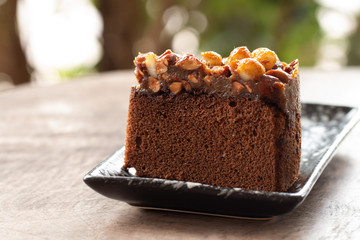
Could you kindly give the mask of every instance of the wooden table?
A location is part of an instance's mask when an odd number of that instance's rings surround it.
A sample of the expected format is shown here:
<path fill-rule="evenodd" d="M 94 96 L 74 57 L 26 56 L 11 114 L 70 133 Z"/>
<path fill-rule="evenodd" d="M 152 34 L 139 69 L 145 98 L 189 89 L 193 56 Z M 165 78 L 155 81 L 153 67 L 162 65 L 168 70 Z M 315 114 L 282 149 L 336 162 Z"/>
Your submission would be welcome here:
<path fill-rule="evenodd" d="M 140 210 L 124 203 L 103 197 L 86 186 L 81 178 L 97 164 L 124 144 L 129 88 L 135 81 L 130 70 L 92 76 L 53 86 L 41 87 L 28 85 L 0 93 L 0 239 L 206 239 L 267 239 L 271 237 L 275 239 L 360 239 L 360 124 L 355 128 L 341 145 L 330 163 L 303 204 L 289 214 L 277 217 L 269 221 L 253 221 L 168 212 Z M 360 67 L 325 73 L 315 69 L 306 69 L 302 71 L 302 99 L 307 101 L 360 106 Z"/>

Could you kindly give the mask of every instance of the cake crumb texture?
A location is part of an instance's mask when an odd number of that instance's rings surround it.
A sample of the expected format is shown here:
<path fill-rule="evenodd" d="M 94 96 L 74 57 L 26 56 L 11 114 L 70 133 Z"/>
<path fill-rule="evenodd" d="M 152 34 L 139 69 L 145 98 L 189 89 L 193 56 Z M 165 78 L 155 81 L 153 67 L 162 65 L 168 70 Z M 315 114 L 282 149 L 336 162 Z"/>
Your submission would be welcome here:
<path fill-rule="evenodd" d="M 295 114 L 295 124 L 290 124 L 286 114 L 276 106 L 260 100 L 243 97 L 239 98 L 214 94 L 199 94 L 183 93 L 178 95 L 162 94 L 149 94 L 134 86 L 131 91 L 128 120 L 125 156 L 125 168 L 135 167 L 137 176 L 142 177 L 160 178 L 196 182 L 218 186 L 269 191 L 285 191 L 294 183 L 298 176 L 299 168 L 301 140 L 300 113 Z"/>

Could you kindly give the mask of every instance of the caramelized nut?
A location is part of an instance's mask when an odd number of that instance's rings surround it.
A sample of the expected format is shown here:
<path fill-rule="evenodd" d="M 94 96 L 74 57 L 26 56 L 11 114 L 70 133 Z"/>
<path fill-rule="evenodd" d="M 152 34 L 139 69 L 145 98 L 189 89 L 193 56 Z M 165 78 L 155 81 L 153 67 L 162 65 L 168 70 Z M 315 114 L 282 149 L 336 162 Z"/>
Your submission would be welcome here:
<path fill-rule="evenodd" d="M 166 64 L 164 65 L 169 66 L 171 62 L 171 64 L 175 64 L 180 57 L 179 55 L 174 53 L 170 50 L 168 50 L 160 56 L 159 59 L 162 60 L 166 61 Z"/>
<path fill-rule="evenodd" d="M 168 70 L 167 65 L 167 61 L 165 60 L 163 61 L 156 61 L 156 70 L 157 74 L 161 74 L 166 72 Z"/>
<path fill-rule="evenodd" d="M 153 77 L 157 77 L 156 65 L 156 61 L 157 57 L 154 53 L 150 52 L 146 55 L 145 64 L 149 74 Z"/>
<path fill-rule="evenodd" d="M 193 83 L 198 83 L 199 81 L 197 77 L 193 74 L 189 74 L 188 77 L 189 80 Z"/>
<path fill-rule="evenodd" d="M 172 82 L 174 83 L 170 84 L 169 88 L 171 92 L 172 93 L 176 95 L 177 94 L 182 90 L 182 83 L 180 82 Z"/>
<path fill-rule="evenodd" d="M 267 48 L 257 48 L 259 49 L 255 49 L 251 54 L 251 57 L 255 59 L 261 63 L 265 68 L 267 70 L 268 70 L 272 69 L 276 62 L 279 61 L 278 57 L 275 52 L 270 50 Z"/>
<path fill-rule="evenodd" d="M 134 73 L 137 80 L 139 84 L 142 82 L 144 75 L 144 73 L 137 67 L 136 66 Z"/>
<path fill-rule="evenodd" d="M 296 68 L 298 67 L 294 68 L 293 72 L 291 73 L 291 77 L 295 79 L 296 78 L 297 78 L 299 73 L 298 72 L 298 68 Z"/>
<path fill-rule="evenodd" d="M 182 83 L 184 87 L 185 90 L 189 92 L 190 92 L 192 88 L 191 87 L 190 83 L 184 80 L 183 79 Z"/>
<path fill-rule="evenodd" d="M 238 47 L 236 48 L 232 51 L 227 59 L 226 64 L 230 66 L 231 68 L 231 63 L 237 60 L 240 60 L 245 58 L 249 58 L 251 56 L 251 52 L 249 51 L 247 47 L 243 46 L 244 47 Z M 236 66 L 235 68 L 232 69 L 236 69 Z"/>
<path fill-rule="evenodd" d="M 245 84 L 245 86 L 249 93 L 252 93 L 253 91 L 249 85 L 247 84 Z"/>
<path fill-rule="evenodd" d="M 286 83 L 288 83 L 289 79 L 289 77 L 287 73 L 284 71 L 279 69 L 277 70 L 270 70 L 266 72 L 266 75 L 270 75 L 278 78 L 281 82 Z"/>
<path fill-rule="evenodd" d="M 255 80 L 257 78 L 261 76 L 265 73 L 265 70 L 264 66 L 257 61 L 253 59 L 249 58 L 245 58 L 247 59 L 240 60 L 237 69 L 234 71 L 245 81 Z"/>
<path fill-rule="evenodd" d="M 167 82 L 170 80 L 169 74 L 166 72 L 160 75 L 160 77 L 161 79 Z"/>
<path fill-rule="evenodd" d="M 137 57 L 135 57 L 134 61 L 134 65 L 138 67 L 140 65 L 145 61 L 145 55 L 140 53 L 140 51 Z"/>
<path fill-rule="evenodd" d="M 149 79 L 148 86 L 154 93 L 155 91 L 155 93 L 160 91 L 160 82 L 155 78 L 150 76 Z"/>
<path fill-rule="evenodd" d="M 228 65 L 232 73 L 234 74 L 234 73 L 238 67 L 240 60 L 236 60 L 229 62 Z"/>
<path fill-rule="evenodd" d="M 222 56 L 217 53 L 213 51 L 206 51 L 201 53 L 203 59 L 208 65 L 213 66 L 218 66 L 223 65 L 222 60 Z"/>
<path fill-rule="evenodd" d="M 232 83 L 232 88 L 235 94 L 239 94 L 244 88 L 244 87 L 245 86 L 240 83 L 235 81 L 235 82 Z"/>
<path fill-rule="evenodd" d="M 167 49 L 161 56 L 160 54 L 160 58 L 163 58 L 167 56 L 168 55 L 172 54 L 172 51 L 169 49 Z"/>
<path fill-rule="evenodd" d="M 209 86 L 213 85 L 212 84 L 212 78 L 209 76 L 205 76 L 203 80 L 204 80 L 205 83 Z"/>
<path fill-rule="evenodd" d="M 205 64 L 203 69 L 206 76 L 207 75 L 211 75 L 212 73 L 212 68 L 211 68 L 206 65 Z"/>
<path fill-rule="evenodd" d="M 188 55 L 183 56 L 176 64 L 176 66 L 181 68 L 185 70 L 194 70 L 198 68 L 202 65 L 199 59 L 198 59 L 193 55 L 188 54 Z"/>
<path fill-rule="evenodd" d="M 279 94 L 283 94 L 285 88 L 284 87 L 284 83 L 279 82 L 275 82 L 273 86 L 274 86 L 275 91 Z"/>
<path fill-rule="evenodd" d="M 216 66 L 212 68 L 211 73 L 213 75 L 219 75 L 228 76 L 230 74 L 229 67 L 230 66 Z"/>
<path fill-rule="evenodd" d="M 297 59 L 293 60 L 289 65 L 289 66 L 294 68 L 295 66 L 299 64 L 299 60 Z"/>
<path fill-rule="evenodd" d="M 297 78 L 298 76 L 298 72 L 299 60 L 297 59 L 293 61 L 288 65 L 291 66 L 293 70 L 292 69 L 291 77 L 293 78 Z"/>

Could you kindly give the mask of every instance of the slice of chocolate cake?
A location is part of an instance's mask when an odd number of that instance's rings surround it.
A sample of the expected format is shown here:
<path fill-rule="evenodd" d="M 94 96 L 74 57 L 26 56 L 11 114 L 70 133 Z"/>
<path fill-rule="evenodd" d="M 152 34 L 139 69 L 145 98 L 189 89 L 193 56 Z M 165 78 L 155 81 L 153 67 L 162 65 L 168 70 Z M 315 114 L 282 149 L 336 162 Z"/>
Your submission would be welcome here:
<path fill-rule="evenodd" d="M 273 51 L 262 47 L 251 52 L 245 47 L 238 47 L 232 51 L 229 57 L 225 58 L 214 52 L 204 52 L 201 59 L 189 54 L 179 55 L 168 50 L 160 56 L 151 53 L 141 54 L 135 58 L 135 74 L 139 84 L 131 89 L 125 152 L 125 168 L 136 168 L 136 176 L 143 177 L 160 178 L 196 182 L 217 186 L 234 187 L 253 190 L 276 191 L 285 191 L 294 183 L 298 176 L 301 150 L 301 137 L 298 66 L 297 59 L 289 64 L 281 62 Z"/>

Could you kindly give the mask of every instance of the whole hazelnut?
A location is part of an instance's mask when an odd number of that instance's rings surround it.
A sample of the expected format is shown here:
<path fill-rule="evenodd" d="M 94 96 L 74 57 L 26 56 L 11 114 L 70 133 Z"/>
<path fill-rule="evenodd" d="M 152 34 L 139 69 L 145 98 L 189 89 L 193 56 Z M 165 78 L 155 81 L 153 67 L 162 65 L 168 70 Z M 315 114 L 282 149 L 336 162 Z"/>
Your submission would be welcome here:
<path fill-rule="evenodd" d="M 265 69 L 263 65 L 256 60 L 250 58 L 246 58 L 239 61 L 237 69 L 235 71 L 244 81 L 248 81 L 257 79 L 265 73 Z"/>
<path fill-rule="evenodd" d="M 267 70 L 268 70 L 272 69 L 276 62 L 279 61 L 278 57 L 275 52 L 270 50 L 267 48 L 257 48 L 259 49 L 255 49 L 251 54 L 251 57 L 255 59 L 261 63 L 265 68 Z"/>

